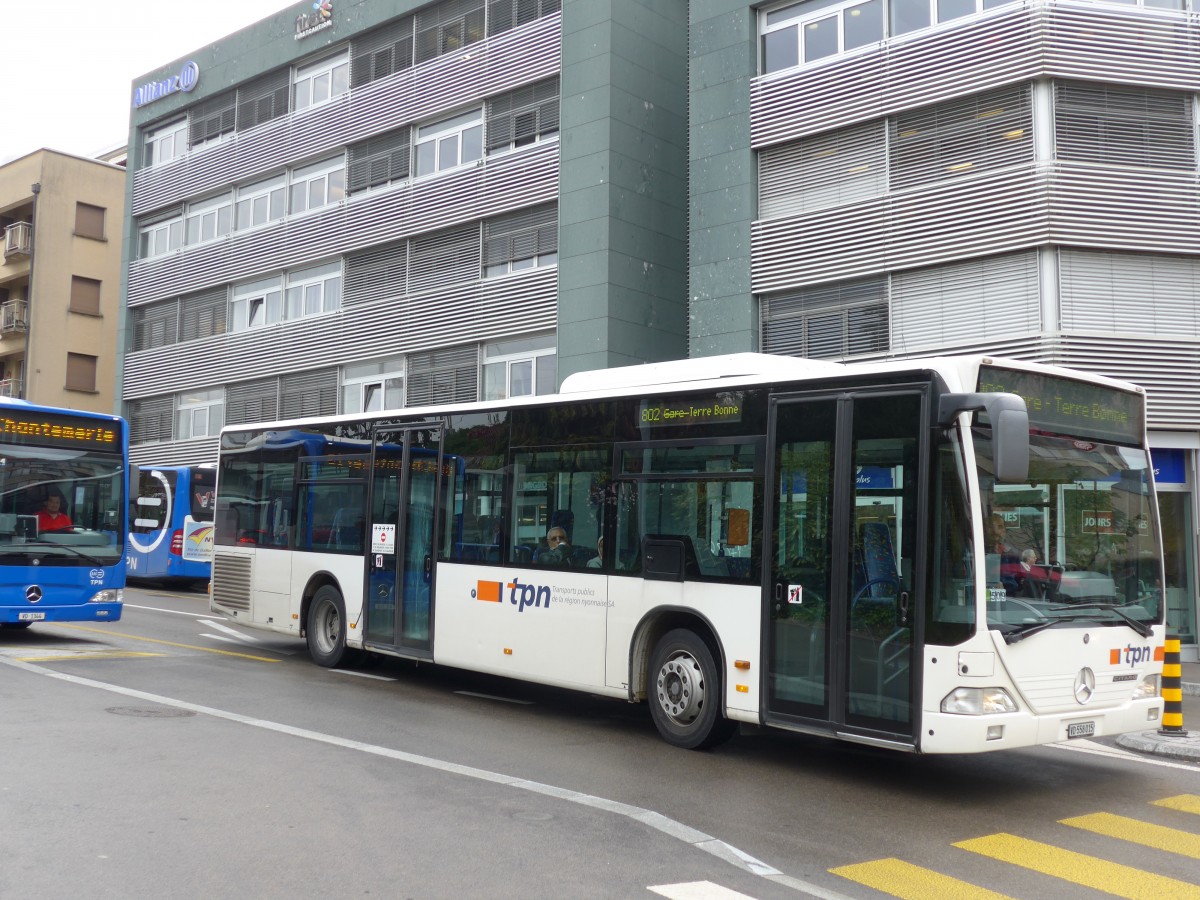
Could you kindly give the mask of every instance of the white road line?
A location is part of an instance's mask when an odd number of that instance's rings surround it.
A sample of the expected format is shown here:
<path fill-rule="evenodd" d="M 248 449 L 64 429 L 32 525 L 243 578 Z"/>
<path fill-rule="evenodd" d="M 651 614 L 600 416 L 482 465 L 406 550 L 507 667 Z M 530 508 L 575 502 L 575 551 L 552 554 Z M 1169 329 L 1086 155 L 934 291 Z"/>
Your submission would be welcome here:
<path fill-rule="evenodd" d="M 532 701 L 524 700 L 468 691 L 455 691 L 454 693 L 460 695 L 497 701 L 521 705 L 533 705 Z"/>
<path fill-rule="evenodd" d="M 754 900 L 749 896 L 707 881 L 650 886 L 647 889 L 671 900 Z"/>
<path fill-rule="evenodd" d="M 198 619 L 197 621 L 207 626 L 215 629 L 223 633 L 248 643 L 256 644 L 261 643 L 260 639 L 254 636 L 242 633 L 220 622 L 213 622 L 208 620 Z"/>
<path fill-rule="evenodd" d="M 1059 743 L 1046 745 L 1050 748 L 1084 753 L 1146 765 L 1183 769 L 1194 773 L 1198 770 L 1196 766 L 1147 757 L 1117 748 L 1093 742 L 1083 741 L 1069 744 Z"/>
<path fill-rule="evenodd" d="M 346 675 L 368 679 L 393 682 L 398 680 L 396 678 L 352 670 L 336 669 L 327 670 L 333 674 Z"/>
<path fill-rule="evenodd" d="M 202 714 L 241 724 L 448 773 L 548 796 L 624 816 L 726 861 L 742 870 L 823 900 L 850 900 L 845 896 L 787 875 L 728 844 L 656 812 L 628 804 L 500 773 L 257 718 L 134 689 L 59 672 L 40 666 L 0 656 L 0 664 L 69 683 Z"/>
<path fill-rule="evenodd" d="M 126 602 L 124 606 L 130 608 L 179 615 L 189 616 L 195 618 L 204 618 L 210 620 L 223 621 L 223 617 L 216 615 L 208 616 L 180 610 L 175 610 L 152 607 L 133 604 Z"/>

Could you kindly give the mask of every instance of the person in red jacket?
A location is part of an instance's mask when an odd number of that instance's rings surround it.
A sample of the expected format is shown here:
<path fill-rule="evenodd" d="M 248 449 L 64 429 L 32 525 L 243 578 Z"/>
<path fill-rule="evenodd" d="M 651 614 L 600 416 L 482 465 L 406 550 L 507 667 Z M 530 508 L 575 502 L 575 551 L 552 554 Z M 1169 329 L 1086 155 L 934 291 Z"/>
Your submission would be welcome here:
<path fill-rule="evenodd" d="M 45 498 L 42 508 L 37 512 L 39 532 L 62 531 L 72 529 L 72 522 L 68 515 L 62 511 L 62 497 L 57 493 L 51 493 Z"/>

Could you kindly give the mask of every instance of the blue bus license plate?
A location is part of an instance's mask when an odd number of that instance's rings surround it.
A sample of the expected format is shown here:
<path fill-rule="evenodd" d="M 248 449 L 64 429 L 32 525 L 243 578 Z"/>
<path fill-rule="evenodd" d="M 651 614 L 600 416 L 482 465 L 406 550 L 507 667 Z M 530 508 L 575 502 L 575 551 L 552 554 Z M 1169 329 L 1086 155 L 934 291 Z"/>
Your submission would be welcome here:
<path fill-rule="evenodd" d="M 1084 722 L 1068 724 L 1067 729 L 1067 738 L 1073 738 L 1093 736 L 1095 733 L 1095 722 Z"/>

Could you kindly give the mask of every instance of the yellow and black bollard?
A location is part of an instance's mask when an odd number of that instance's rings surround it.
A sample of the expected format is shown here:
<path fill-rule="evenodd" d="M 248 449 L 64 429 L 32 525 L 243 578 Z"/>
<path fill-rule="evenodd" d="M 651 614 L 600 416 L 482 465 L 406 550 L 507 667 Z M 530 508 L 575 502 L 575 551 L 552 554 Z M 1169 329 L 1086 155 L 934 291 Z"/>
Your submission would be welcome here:
<path fill-rule="evenodd" d="M 1183 729 L 1182 696 L 1182 673 L 1180 657 L 1180 639 L 1167 637 L 1165 647 L 1161 694 L 1164 700 L 1164 709 L 1162 725 L 1158 733 L 1165 736 L 1186 736 L 1188 732 Z"/>

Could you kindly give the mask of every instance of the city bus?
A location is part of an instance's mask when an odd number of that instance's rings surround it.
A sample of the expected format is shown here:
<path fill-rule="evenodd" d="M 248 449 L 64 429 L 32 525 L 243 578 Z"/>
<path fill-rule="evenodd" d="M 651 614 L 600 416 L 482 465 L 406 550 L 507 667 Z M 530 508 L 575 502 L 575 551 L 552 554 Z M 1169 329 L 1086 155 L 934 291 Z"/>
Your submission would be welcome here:
<path fill-rule="evenodd" d="M 130 511 L 129 551 L 127 557 L 127 576 L 132 579 L 187 586 L 207 586 L 211 569 L 216 471 L 215 463 L 189 466 L 142 466 Z"/>
<path fill-rule="evenodd" d="M 0 399 L 0 628 L 25 628 L 37 622 L 116 621 L 121 618 L 125 577 L 125 538 L 127 526 L 128 438 L 126 423 L 119 417 L 29 404 L 20 400 Z"/>
<path fill-rule="evenodd" d="M 1165 632 L 1161 548 L 1141 389 L 1115 380 L 1043 365 L 976 356 L 843 364 L 749 353 L 573 374 L 558 395 L 224 428 L 220 441 L 211 608 L 244 625 L 304 637 L 314 663 L 337 667 L 369 653 L 405 658 L 645 703 L 661 737 L 678 748 L 711 748 L 746 723 L 920 753 L 970 753 L 1157 728 Z"/>

